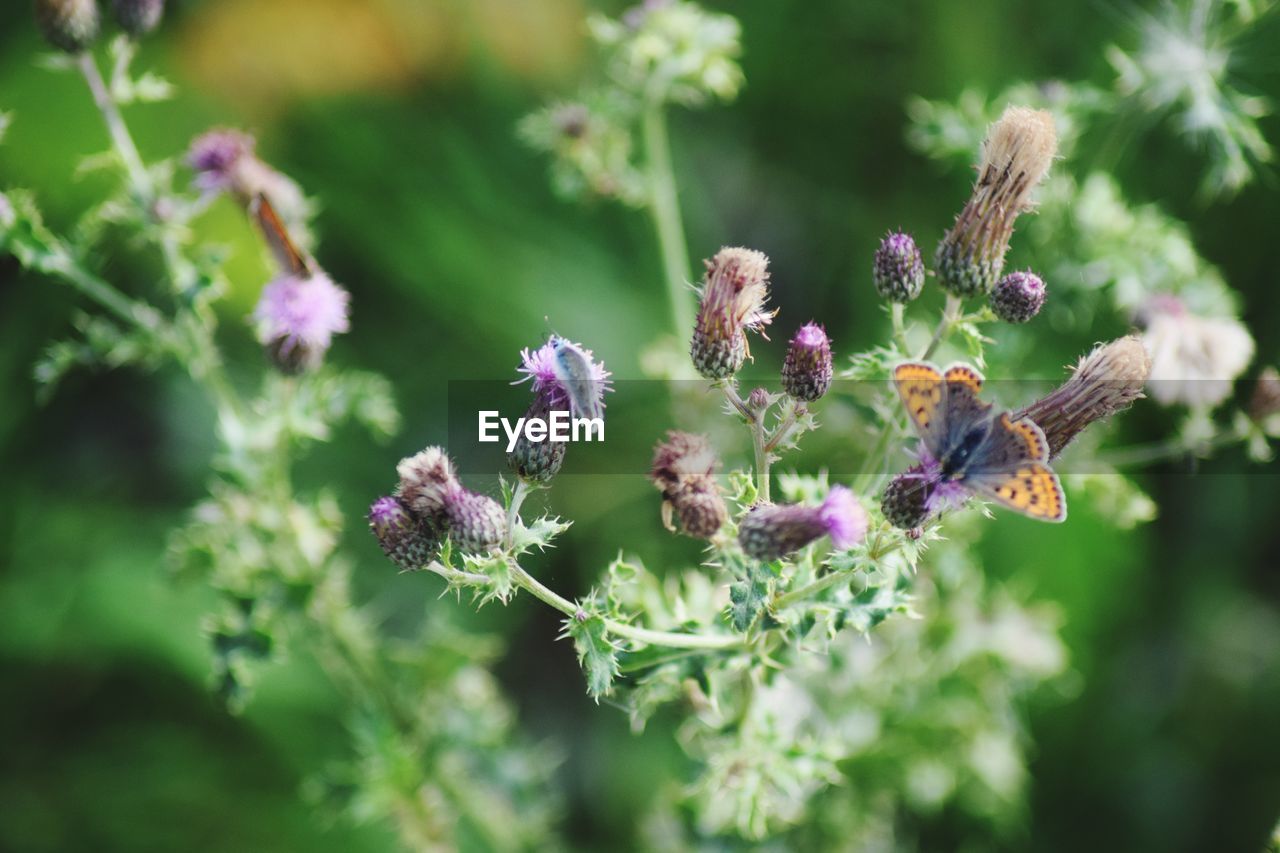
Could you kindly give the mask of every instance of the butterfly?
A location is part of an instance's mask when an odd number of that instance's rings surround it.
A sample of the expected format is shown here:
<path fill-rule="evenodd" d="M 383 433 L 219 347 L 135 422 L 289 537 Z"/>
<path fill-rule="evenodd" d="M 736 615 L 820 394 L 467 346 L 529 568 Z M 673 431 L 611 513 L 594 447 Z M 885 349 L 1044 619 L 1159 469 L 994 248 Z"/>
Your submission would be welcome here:
<path fill-rule="evenodd" d="M 249 207 L 251 215 L 255 218 L 267 245 L 277 262 L 284 271 L 295 276 L 306 277 L 314 273 L 315 262 L 303 251 L 297 245 L 290 235 L 287 227 L 265 194 L 259 193 L 251 201 Z"/>
<path fill-rule="evenodd" d="M 994 413 L 991 405 L 979 399 L 984 379 L 976 369 L 959 363 L 942 372 L 929 363 L 909 362 L 896 366 L 892 378 L 914 427 L 929 454 L 939 463 L 941 480 L 958 484 L 966 491 L 1038 520 L 1061 523 L 1066 517 L 1066 500 L 1058 477 L 1048 464 L 1049 448 L 1042 430 L 1030 420 L 1013 420 L 1008 412 Z"/>
<path fill-rule="evenodd" d="M 552 367 L 555 377 L 568 399 L 571 410 L 576 416 L 590 418 L 601 418 L 603 413 L 603 393 L 606 386 L 589 352 L 571 341 L 557 335 L 552 335 L 549 342 L 553 351 Z"/>

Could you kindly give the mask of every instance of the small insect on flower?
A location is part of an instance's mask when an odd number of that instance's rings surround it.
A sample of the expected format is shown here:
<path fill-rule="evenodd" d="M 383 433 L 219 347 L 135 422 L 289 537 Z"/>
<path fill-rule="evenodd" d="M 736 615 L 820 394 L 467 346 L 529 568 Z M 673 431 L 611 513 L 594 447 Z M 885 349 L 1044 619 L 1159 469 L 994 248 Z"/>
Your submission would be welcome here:
<path fill-rule="evenodd" d="M 603 417 L 604 394 L 612 390 L 609 373 L 601 362 L 596 361 L 591 351 L 565 338 L 553 335 L 548 342 L 536 350 L 525 350 L 521 352 L 522 366 L 517 369 L 526 376 L 520 382 L 532 380 L 534 393 L 546 396 L 549 408 L 553 410 L 569 410 L 574 417 L 597 419 Z"/>
<path fill-rule="evenodd" d="M 991 406 L 978 398 L 984 380 L 974 368 L 964 365 L 953 365 L 944 372 L 928 363 L 903 363 L 893 370 L 894 383 L 923 445 L 918 487 L 931 490 L 933 500 L 953 495 L 957 487 L 1038 520 L 1060 522 L 1066 519 L 1066 500 L 1057 475 L 1048 465 L 1049 445 L 1039 426 L 1028 420 L 1015 421 L 1008 411 L 996 415 Z M 908 497 L 899 493 L 895 498 L 905 506 Z"/>

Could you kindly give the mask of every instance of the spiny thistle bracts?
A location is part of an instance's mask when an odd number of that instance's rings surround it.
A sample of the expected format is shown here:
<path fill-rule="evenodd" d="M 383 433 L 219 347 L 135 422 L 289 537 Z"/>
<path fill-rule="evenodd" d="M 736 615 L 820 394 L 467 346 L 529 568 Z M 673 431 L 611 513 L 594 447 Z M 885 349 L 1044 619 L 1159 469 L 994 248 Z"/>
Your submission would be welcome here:
<path fill-rule="evenodd" d="M 873 280 L 877 291 L 882 298 L 899 303 L 907 303 L 918 297 L 922 291 L 926 273 L 921 253 L 914 239 L 906 232 L 890 232 L 881 242 L 874 255 L 873 270 Z"/>
<path fill-rule="evenodd" d="M 567 442 L 546 440 L 538 442 L 530 441 L 525 431 L 521 430 L 514 447 L 507 457 L 511 470 L 524 481 L 531 484 L 545 485 L 553 479 L 562 467 L 567 449 Z M 553 409 L 546 394 L 535 394 L 535 398 L 525 415 L 526 420 L 540 419 L 548 420 Z"/>
<path fill-rule="evenodd" d="M 887 521 L 900 529 L 911 530 L 920 528 L 933 514 L 963 505 L 969 496 L 967 489 L 958 481 L 944 478 L 941 463 L 927 452 L 921 452 L 918 464 L 895 476 L 886 487 L 881 498 L 881 510 Z"/>
<path fill-rule="evenodd" d="M 391 496 L 385 496 L 376 500 L 370 508 L 368 516 L 370 527 L 387 557 L 403 570 L 412 571 L 421 568 L 438 554 L 441 542 L 431 525 L 412 512 L 401 499 Z"/>
<path fill-rule="evenodd" d="M 274 364 L 283 372 L 293 374 L 317 367 L 331 344 L 333 335 L 349 331 L 349 294 L 322 272 L 307 276 L 284 275 L 270 282 L 264 289 L 254 314 L 259 340 L 266 348 Z"/>
<path fill-rule="evenodd" d="M 775 312 L 764 309 L 769 297 L 768 258 L 763 253 L 745 248 L 723 248 L 706 264 L 706 272 L 701 290 L 701 301 L 691 345 L 691 354 L 695 367 L 702 376 L 711 379 L 721 379 L 733 376 L 742 366 L 749 353 L 745 332 L 750 331 L 761 332 L 772 320 Z"/>
<path fill-rule="evenodd" d="M 760 505 L 750 510 L 743 518 L 739 526 L 738 542 L 747 556 L 760 561 L 773 561 L 796 551 L 828 534 L 833 547 L 838 550 L 850 548 L 864 538 L 868 524 L 867 514 L 850 490 L 842 486 L 833 486 L 822 504 L 816 507 L 797 505 Z"/>
<path fill-rule="evenodd" d="M 1039 426 L 1047 441 L 1050 458 L 1056 457 L 1077 435 L 1090 425 L 1125 409 L 1141 397 L 1152 368 L 1152 361 L 1141 340 L 1135 336 L 1127 336 L 1096 348 L 1080 360 L 1071 378 L 1051 393 L 1014 414 L 1013 420 L 1027 419 Z"/>
<path fill-rule="evenodd" d="M 656 445 L 649 478 L 662 493 L 663 499 L 664 520 L 673 511 L 679 519 L 682 531 L 693 538 L 710 539 L 718 532 L 728 518 L 727 508 L 713 476 L 719 465 L 719 459 L 706 436 L 676 431 L 668 431 L 667 440 Z"/>
<path fill-rule="evenodd" d="M 1046 289 L 1042 278 L 1029 271 L 1009 273 L 999 280 L 991 294 L 989 303 L 996 316 L 1005 322 L 1019 324 L 1028 322 L 1038 314 L 1046 301 Z"/>
<path fill-rule="evenodd" d="M 812 322 L 800 327 L 790 342 L 782 370 L 782 385 L 787 394 L 798 400 L 809 402 L 814 401 L 824 396 L 830 387 L 833 375 L 832 355 L 829 338 L 822 326 Z"/>
<path fill-rule="evenodd" d="M 1031 207 L 1030 194 L 1048 171 L 1057 148 L 1057 140 L 1053 117 L 1050 113 L 1011 105 L 991 128 L 983 144 L 977 179 L 970 198 L 951 229 L 938 246 L 935 263 L 940 285 L 954 296 L 967 297 L 990 293 L 1000 275 L 1016 218 Z"/>
<path fill-rule="evenodd" d="M 506 516 L 502 506 L 487 496 L 460 488 L 444 494 L 443 516 L 451 542 L 463 553 L 480 554 L 488 552 L 500 546 L 506 537 L 507 529 Z"/>

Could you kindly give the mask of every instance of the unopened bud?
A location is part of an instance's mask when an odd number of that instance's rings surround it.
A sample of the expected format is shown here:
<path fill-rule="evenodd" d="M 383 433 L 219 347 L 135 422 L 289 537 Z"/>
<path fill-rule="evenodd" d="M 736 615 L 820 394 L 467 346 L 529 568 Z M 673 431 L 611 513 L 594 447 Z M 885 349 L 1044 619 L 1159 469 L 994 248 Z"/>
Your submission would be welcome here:
<path fill-rule="evenodd" d="M 1028 322 L 1037 315 L 1043 306 L 1046 298 L 1046 289 L 1043 281 L 1031 271 L 1010 273 L 999 280 L 990 296 L 990 306 L 997 317 L 1006 322 L 1016 324 Z"/>
<path fill-rule="evenodd" d="M 800 328 L 791 341 L 785 359 L 782 374 L 782 388 L 794 399 L 804 401 L 814 401 L 822 397 L 830 387 L 833 376 L 833 368 L 830 342 L 822 326 L 810 322 Z"/>
<path fill-rule="evenodd" d="M 35 15 L 37 24 L 47 42 L 57 49 L 74 54 L 83 52 L 96 41 L 100 30 L 100 16 L 95 0 L 35 0 Z"/>
<path fill-rule="evenodd" d="M 925 278 L 925 269 L 921 254 L 913 238 L 905 232 L 895 232 L 887 235 L 881 242 L 874 256 L 873 279 L 877 291 L 882 298 L 899 303 L 911 302 L 921 294 Z"/>
<path fill-rule="evenodd" d="M 418 570 L 438 554 L 440 541 L 431 526 L 414 515 L 401 499 L 390 496 L 377 499 L 371 507 L 368 516 L 370 526 L 385 554 L 404 571 Z"/>
<path fill-rule="evenodd" d="M 112 9 L 116 22 L 127 34 L 136 39 L 154 30 L 162 17 L 165 0 L 112 0 Z"/>
<path fill-rule="evenodd" d="M 445 495 L 443 513 L 451 541 L 462 553 L 479 554 L 493 550 L 501 545 L 507 534 L 506 515 L 501 505 L 489 497 L 459 488 Z"/>
<path fill-rule="evenodd" d="M 522 430 L 517 438 L 514 448 L 508 455 L 508 463 L 514 473 L 523 480 L 532 484 L 545 484 L 550 482 L 561 469 L 566 454 L 567 442 L 548 439 L 539 443 L 528 440 L 526 431 Z M 549 420 L 552 411 L 547 394 L 537 394 L 533 403 L 525 414 L 526 421 L 534 419 Z"/>

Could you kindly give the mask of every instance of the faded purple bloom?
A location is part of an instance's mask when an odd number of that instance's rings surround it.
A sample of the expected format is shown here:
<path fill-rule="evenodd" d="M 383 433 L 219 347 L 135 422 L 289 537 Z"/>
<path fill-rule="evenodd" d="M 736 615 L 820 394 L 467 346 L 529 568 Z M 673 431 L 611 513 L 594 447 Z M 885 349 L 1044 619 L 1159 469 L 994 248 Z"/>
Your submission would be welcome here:
<path fill-rule="evenodd" d="M 868 524 L 867 514 L 850 490 L 842 486 L 833 486 L 823 504 L 817 507 L 798 505 L 763 505 L 753 508 L 742 520 L 739 527 L 739 543 L 748 556 L 761 561 L 769 561 L 779 559 L 804 547 L 825 535 L 830 535 L 834 548 L 845 549 L 857 544 L 865 535 Z"/>
<path fill-rule="evenodd" d="M 522 364 L 516 370 L 526 375 L 515 383 L 532 380 L 533 394 L 542 397 L 550 410 L 571 410 L 579 416 L 596 416 L 603 407 L 604 394 L 612 390 L 609 373 L 601 362 L 595 360 L 592 351 L 566 339 L 553 336 L 547 343 L 535 350 L 525 349 L 521 352 Z"/>
<path fill-rule="evenodd" d="M 932 514 L 960 507 L 969 498 L 969 492 L 958 480 L 943 479 L 941 463 L 926 451 L 922 450 L 919 456 L 919 463 L 893 478 L 882 495 L 881 508 L 886 520 L 897 527 L 908 530 L 921 527 Z"/>
<path fill-rule="evenodd" d="M 239 131 L 227 129 L 215 129 L 206 132 L 193 141 L 187 155 L 187 163 L 197 173 L 195 184 L 199 189 L 210 192 L 218 192 L 232 189 L 238 184 L 237 169 L 248 158 L 253 160 L 256 141 L 252 136 Z"/>
<path fill-rule="evenodd" d="M 254 313 L 260 342 L 267 346 L 277 365 L 287 372 L 296 372 L 317 366 L 331 343 L 333 334 L 349 331 L 349 294 L 322 272 L 308 277 L 286 275 L 276 278 L 265 287 Z"/>
<path fill-rule="evenodd" d="M 782 384 L 785 391 L 796 400 L 814 401 L 822 397 L 830 387 L 833 375 L 833 369 L 830 342 L 822 326 L 811 322 L 801 327 L 791 341 L 784 363 L 782 374 Z"/>
<path fill-rule="evenodd" d="M 764 309 L 769 297 L 768 257 L 761 252 L 739 247 L 724 247 L 710 260 L 705 262 L 706 272 L 700 294 L 700 304 L 690 350 L 695 367 L 702 376 L 711 379 L 722 379 L 736 374 L 749 354 L 745 331 L 763 332 L 764 327 L 771 322 L 776 312 Z"/>

